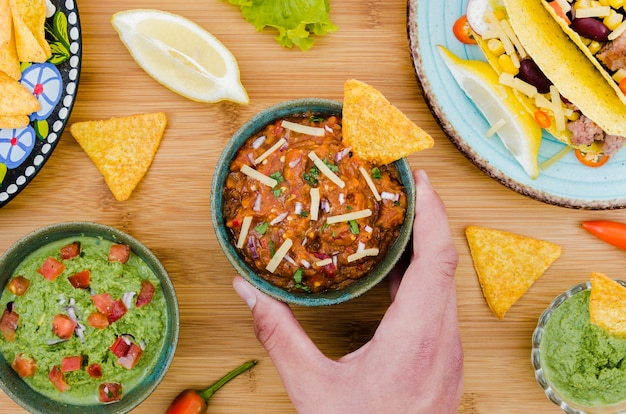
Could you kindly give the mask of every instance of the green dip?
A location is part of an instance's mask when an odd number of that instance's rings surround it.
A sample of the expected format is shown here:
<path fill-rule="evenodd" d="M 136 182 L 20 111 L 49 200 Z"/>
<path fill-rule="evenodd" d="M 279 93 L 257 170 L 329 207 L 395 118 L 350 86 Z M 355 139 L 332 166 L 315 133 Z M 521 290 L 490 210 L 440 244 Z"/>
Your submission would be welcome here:
<path fill-rule="evenodd" d="M 611 406 L 626 399 L 626 339 L 612 336 L 590 322 L 589 305 L 590 290 L 585 290 L 570 297 L 556 309 L 547 322 L 540 344 L 541 363 L 546 379 L 563 399 L 579 405 L 590 407 Z"/>
<path fill-rule="evenodd" d="M 19 324 L 16 330 L 16 339 L 10 343 L 0 333 L 0 350 L 10 365 L 20 352 L 35 360 L 38 367 L 35 376 L 23 378 L 33 389 L 57 401 L 83 405 L 98 403 L 98 386 L 103 383 L 115 382 L 123 385 L 123 394 L 127 393 L 145 377 L 149 374 L 163 347 L 162 335 L 167 327 L 166 303 L 159 281 L 147 264 L 132 252 L 127 263 L 109 262 L 107 258 L 111 242 L 100 238 L 90 237 L 75 237 L 53 242 L 30 254 L 18 267 L 12 277 L 20 275 L 30 280 L 30 285 L 24 296 L 15 296 L 6 287 L 0 298 L 0 316 L 8 302 L 14 302 L 14 311 L 19 314 Z M 97 310 L 90 296 L 108 292 L 114 300 L 121 299 L 126 291 L 135 293 L 125 315 L 104 329 L 90 327 L 87 321 L 88 316 Z M 52 318 L 58 314 L 68 314 L 67 307 L 72 304 L 79 322 L 85 326 L 84 341 L 75 334 L 69 340 L 52 345 L 47 344 L 58 339 L 52 331 Z M 144 353 L 132 369 L 127 369 L 118 364 L 116 357 L 109 348 L 120 335 L 132 335 L 132 341 L 144 348 Z M 65 373 L 65 379 L 71 388 L 62 394 L 49 380 L 48 375 L 53 366 L 60 367 L 62 357 L 83 355 L 83 369 Z M 54 257 L 65 265 L 65 271 L 53 281 L 46 280 L 37 270 L 47 257 Z M 138 308 L 134 305 L 144 279 L 149 280 L 155 287 L 153 299 L 146 305 Z M 91 271 L 90 287 L 86 289 L 75 288 L 68 282 L 68 277 L 86 269 Z M 59 248 L 76 241 L 81 243 L 81 256 L 62 261 Z M 85 367 L 94 363 L 101 364 L 103 376 L 95 379 L 89 376 Z"/>

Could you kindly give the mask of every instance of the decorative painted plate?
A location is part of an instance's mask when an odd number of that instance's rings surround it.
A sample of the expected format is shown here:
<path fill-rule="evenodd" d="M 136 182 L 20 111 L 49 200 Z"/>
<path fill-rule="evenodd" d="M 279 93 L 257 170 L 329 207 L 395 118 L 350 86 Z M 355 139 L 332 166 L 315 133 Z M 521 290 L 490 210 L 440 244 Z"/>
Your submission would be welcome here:
<path fill-rule="evenodd" d="M 45 26 L 46 38 L 51 47 L 52 57 L 45 63 L 21 64 L 22 74 L 20 81 L 40 101 L 41 109 L 30 115 L 30 124 L 24 128 L 12 129 L 8 128 L 0 129 L 0 207 L 4 206 L 23 190 L 41 169 L 51 155 L 59 140 L 70 115 L 75 100 L 80 73 L 82 45 L 79 16 L 75 0 L 47 0 L 47 9 Z"/>
<path fill-rule="evenodd" d="M 411 56 L 416 74 L 426 100 L 432 112 L 453 144 L 473 163 L 485 173 L 502 184 L 524 195 L 546 203 L 572 208 L 591 209 L 616 209 L 626 207 L 626 148 L 620 151 L 602 167 L 592 168 L 583 165 L 577 160 L 572 150 L 551 166 L 541 170 L 538 179 L 531 179 L 504 146 L 497 137 L 484 138 L 489 126 L 479 111 L 460 89 L 439 55 L 436 46 L 443 45 L 459 57 L 465 59 L 485 60 L 477 46 L 463 44 L 456 39 L 452 30 L 454 22 L 465 13 L 467 0 L 408 0 L 407 27 Z M 565 146 L 544 132 L 539 157 L 540 165 L 560 152 Z"/>

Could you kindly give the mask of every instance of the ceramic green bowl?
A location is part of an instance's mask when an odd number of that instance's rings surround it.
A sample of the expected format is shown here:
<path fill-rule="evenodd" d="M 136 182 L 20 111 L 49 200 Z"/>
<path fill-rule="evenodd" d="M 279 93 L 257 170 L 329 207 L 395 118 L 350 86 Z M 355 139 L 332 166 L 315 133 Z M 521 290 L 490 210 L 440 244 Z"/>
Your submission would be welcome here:
<path fill-rule="evenodd" d="M 167 325 L 162 335 L 164 339 L 156 364 L 140 383 L 130 390 L 124 392 L 123 397 L 120 401 L 108 404 L 96 403 L 92 405 L 72 405 L 55 401 L 35 391 L 20 378 L 0 352 L 0 388 L 18 404 L 30 412 L 41 414 L 57 413 L 62 414 L 115 414 L 128 413 L 146 399 L 159 384 L 165 375 L 173 359 L 178 340 L 179 330 L 179 313 L 177 300 L 174 288 L 165 269 L 157 258 L 150 250 L 137 240 L 124 232 L 105 225 L 89 222 L 65 222 L 46 226 L 24 236 L 8 249 L 0 259 L 0 293 L 12 277 L 16 268 L 32 252 L 49 243 L 70 237 L 85 236 L 100 237 L 118 243 L 130 245 L 132 252 L 141 258 L 150 268 L 160 281 L 166 303 Z"/>
<path fill-rule="evenodd" d="M 228 230 L 224 224 L 223 209 L 223 190 L 229 167 L 237 152 L 246 140 L 269 124 L 279 119 L 295 114 L 310 112 L 322 115 L 342 115 L 342 103 L 337 101 L 317 98 L 305 98 L 281 102 L 260 112 L 243 125 L 233 136 L 226 145 L 217 163 L 212 182 L 211 195 L 211 214 L 212 222 L 218 241 L 226 256 L 237 272 L 255 287 L 274 298 L 287 303 L 304 306 L 317 306 L 338 304 L 357 297 L 371 289 L 384 279 L 400 258 L 411 237 L 413 220 L 415 213 L 415 187 L 410 166 L 406 158 L 395 162 L 407 195 L 407 214 L 399 235 L 395 243 L 384 258 L 373 271 L 342 290 L 332 291 L 316 294 L 289 292 L 268 282 L 249 267 L 229 238 Z"/>

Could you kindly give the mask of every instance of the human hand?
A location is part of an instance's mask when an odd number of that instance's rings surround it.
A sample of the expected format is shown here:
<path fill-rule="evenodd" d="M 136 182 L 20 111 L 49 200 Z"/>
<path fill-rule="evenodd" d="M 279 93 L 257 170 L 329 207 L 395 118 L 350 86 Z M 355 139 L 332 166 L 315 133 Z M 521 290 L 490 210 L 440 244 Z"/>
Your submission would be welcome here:
<path fill-rule="evenodd" d="M 417 170 L 414 174 L 417 186 L 416 215 L 413 227 L 412 256 L 404 274 L 397 269 L 389 275 L 392 301 L 372 339 L 359 349 L 335 361 L 324 356 L 306 334 L 287 305 L 273 299 L 254 288 L 238 275 L 233 282 L 234 288 L 252 310 L 256 336 L 271 358 L 284 384 L 287 393 L 299 413 L 351 414 L 386 413 L 421 414 L 452 413 L 457 411 L 463 387 L 463 353 L 458 326 L 454 274 L 458 261 L 458 254 L 453 244 L 443 203 L 431 187 L 425 172 Z"/>

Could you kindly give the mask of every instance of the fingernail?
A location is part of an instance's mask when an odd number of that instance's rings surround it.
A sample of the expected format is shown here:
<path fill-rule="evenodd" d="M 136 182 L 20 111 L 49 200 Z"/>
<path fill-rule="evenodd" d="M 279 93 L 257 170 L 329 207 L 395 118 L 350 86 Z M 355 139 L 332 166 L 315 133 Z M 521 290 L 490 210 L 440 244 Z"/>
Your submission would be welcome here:
<path fill-rule="evenodd" d="M 256 304 L 256 294 L 253 287 L 243 279 L 238 279 L 234 281 L 233 286 L 234 289 L 237 293 L 246 303 L 252 310 Z"/>
<path fill-rule="evenodd" d="M 428 176 L 425 170 L 419 170 L 419 174 L 420 180 L 422 180 L 430 186 L 430 181 Z"/>

